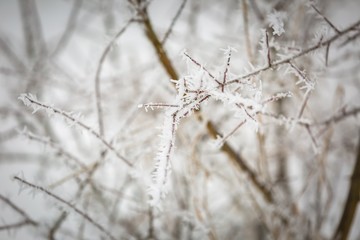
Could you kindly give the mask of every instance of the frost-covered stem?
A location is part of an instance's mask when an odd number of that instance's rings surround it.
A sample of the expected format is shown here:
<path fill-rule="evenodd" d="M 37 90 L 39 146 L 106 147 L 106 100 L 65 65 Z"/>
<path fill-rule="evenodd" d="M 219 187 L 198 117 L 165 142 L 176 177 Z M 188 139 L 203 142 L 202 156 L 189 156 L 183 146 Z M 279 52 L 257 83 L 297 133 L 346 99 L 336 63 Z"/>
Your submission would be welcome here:
<path fill-rule="evenodd" d="M 177 108 L 180 106 L 176 104 L 157 103 L 148 103 L 144 104 L 140 104 L 139 103 L 138 108 L 145 108 L 146 112 L 149 107 L 152 110 L 154 110 L 154 108 L 165 108 L 163 107 L 170 108 Z"/>
<path fill-rule="evenodd" d="M 69 202 L 54 194 L 42 187 L 31 183 L 27 181 L 16 176 L 15 175 L 14 179 L 22 184 L 24 184 L 34 189 L 34 190 L 38 190 L 43 193 L 58 201 L 66 206 L 70 208 L 85 219 L 102 233 L 106 234 L 106 236 L 113 240 L 117 239 L 108 231 L 101 225 L 88 215 L 76 207 L 76 206 Z"/>
<path fill-rule="evenodd" d="M 306 90 L 304 98 L 300 108 L 299 112 L 297 116 L 297 118 L 301 118 L 302 115 L 306 105 L 311 93 L 312 89 L 308 87 L 306 87 Z M 305 82 L 306 86 L 307 85 L 311 84 L 311 82 L 303 72 L 291 62 L 289 62 L 290 66 L 296 71 Z"/>
<path fill-rule="evenodd" d="M 224 92 L 224 88 L 227 78 L 228 71 L 230 66 L 231 54 L 231 49 L 229 49 L 228 57 L 227 60 L 225 70 L 223 76 L 223 81 L 221 85 L 221 91 Z"/>
<path fill-rule="evenodd" d="M 263 111 L 262 113 L 261 111 L 261 115 L 264 116 L 272 118 L 278 120 L 283 123 L 284 122 L 293 123 L 297 124 L 301 126 L 310 126 L 315 124 L 313 122 L 312 124 L 309 120 L 303 119 L 288 118 L 284 116 L 280 115 L 277 115 L 273 113 Z"/>
<path fill-rule="evenodd" d="M 152 207 L 159 206 L 161 200 L 165 197 L 167 190 L 167 186 L 169 179 L 169 174 L 171 170 L 171 165 L 170 161 L 172 154 L 174 146 L 175 140 L 175 134 L 177 122 L 176 116 L 177 112 L 172 114 L 165 117 L 164 124 L 162 132 L 160 145 L 160 149 L 156 156 L 155 169 L 153 173 L 153 182 L 150 188 L 150 198 L 151 196 L 150 204 Z"/>
<path fill-rule="evenodd" d="M 95 82 L 95 94 L 96 106 L 98 121 L 99 135 L 102 136 L 104 135 L 103 116 L 102 112 L 101 99 L 101 98 L 100 77 L 103 65 L 106 57 L 117 40 L 126 30 L 128 27 L 133 21 L 133 19 L 129 19 L 126 23 L 120 30 L 112 39 L 103 51 L 99 61 L 97 69 L 94 84 Z"/>
<path fill-rule="evenodd" d="M 171 33 L 173 28 L 175 24 L 179 18 L 186 4 L 187 0 L 183 0 L 176 14 L 172 20 L 172 21 L 162 40 L 161 43 L 163 45 L 165 45 L 166 42 Z"/>
<path fill-rule="evenodd" d="M 22 96 L 31 103 L 36 105 L 40 107 L 54 112 L 54 113 L 59 115 L 70 121 L 74 124 L 84 129 L 95 137 L 100 141 L 112 152 L 121 160 L 127 164 L 128 166 L 133 167 L 133 164 L 130 162 L 124 157 L 120 155 L 110 143 L 103 138 L 100 134 L 90 127 L 83 123 L 77 119 L 76 119 L 67 113 L 61 110 L 45 104 L 37 101 L 33 99 L 26 95 Z"/>
<path fill-rule="evenodd" d="M 339 34 L 340 33 L 342 32 L 326 17 L 312 4 L 311 3 L 311 7 L 324 19 L 335 32 Z"/>
<path fill-rule="evenodd" d="M 263 100 L 261 104 L 264 105 L 271 102 L 277 101 L 284 98 L 288 97 L 292 97 L 293 94 L 289 91 L 287 92 L 281 92 L 274 95 L 264 100 Z"/>
<path fill-rule="evenodd" d="M 252 72 L 239 77 L 235 77 L 235 78 L 229 81 L 227 81 L 226 85 L 229 85 L 241 82 L 241 80 L 260 74 L 260 73 L 268 70 L 271 68 L 277 67 L 290 62 L 309 53 L 324 47 L 340 38 L 342 36 L 343 36 L 351 31 L 355 30 L 360 24 L 360 20 L 359 20 L 342 31 L 341 32 L 336 34 L 328 39 L 324 41 L 320 41 L 320 42 L 294 55 L 281 60 L 276 61 L 272 63 L 271 67 L 267 66 L 256 70 Z"/>
<path fill-rule="evenodd" d="M 71 160 L 81 167 L 81 168 L 85 169 L 87 168 L 85 164 L 79 159 L 70 153 L 66 151 L 60 146 L 50 139 L 45 139 L 45 138 L 34 134 L 30 132 L 24 132 L 26 131 L 20 133 L 22 134 L 28 138 L 28 139 L 42 143 L 42 144 L 50 146 L 53 149 L 59 153 L 59 154 L 64 156 L 70 160 Z"/>
<path fill-rule="evenodd" d="M 182 53 L 196 65 L 200 68 L 202 68 L 214 81 L 220 85 L 222 85 L 222 83 L 218 80 L 216 79 L 214 75 L 211 74 L 208 70 L 192 57 L 186 52 Z"/>
<path fill-rule="evenodd" d="M 256 174 L 252 170 L 246 163 L 242 157 L 229 145 L 226 143 L 221 147 L 221 151 L 227 154 L 231 161 L 233 161 L 240 169 L 248 174 L 250 180 L 261 193 L 263 195 L 267 202 L 273 202 L 274 200 L 271 191 L 262 183 L 258 179 Z M 158 54 L 159 59 L 169 76 L 173 79 L 179 79 L 177 74 L 170 61 L 163 47 L 159 41 L 157 36 L 153 29 L 152 24 L 147 16 L 146 10 L 142 14 L 146 15 L 143 16 L 146 32 L 149 40 L 152 44 Z M 215 140 L 219 133 L 214 124 L 210 120 L 207 123 L 207 131 Z M 200 121 L 204 121 L 204 118 L 199 114 L 195 114 Z M 353 25 L 353 28 L 360 24 L 360 20 L 358 23 Z M 214 78 L 213 78 L 220 86 L 222 84 Z M 232 82 L 239 82 L 240 80 L 236 79 Z M 226 85 L 230 83 L 227 81 Z M 261 72 L 260 70 L 256 75 Z M 344 34 L 344 32 L 341 33 Z"/>

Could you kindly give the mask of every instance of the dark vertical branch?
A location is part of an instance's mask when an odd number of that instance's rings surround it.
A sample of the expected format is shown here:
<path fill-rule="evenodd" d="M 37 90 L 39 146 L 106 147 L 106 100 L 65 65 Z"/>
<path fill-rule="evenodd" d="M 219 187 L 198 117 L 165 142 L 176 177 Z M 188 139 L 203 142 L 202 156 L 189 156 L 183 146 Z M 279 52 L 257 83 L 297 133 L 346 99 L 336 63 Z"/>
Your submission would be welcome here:
<path fill-rule="evenodd" d="M 345 205 L 340 222 L 334 235 L 333 239 L 339 239 L 344 240 L 348 239 L 350 232 L 355 216 L 357 209 L 358 204 L 360 200 L 360 133 L 359 135 L 359 142 L 357 148 L 357 155 L 355 164 L 352 175 L 350 181 L 350 185 L 347 198 Z"/>
<path fill-rule="evenodd" d="M 142 10 L 140 10 L 140 15 L 142 16 L 146 34 L 148 39 L 152 44 L 156 52 L 161 63 L 165 69 L 167 73 L 171 78 L 172 79 L 178 79 L 178 75 L 163 46 L 153 28 L 153 26 L 148 16 L 146 9 Z"/>

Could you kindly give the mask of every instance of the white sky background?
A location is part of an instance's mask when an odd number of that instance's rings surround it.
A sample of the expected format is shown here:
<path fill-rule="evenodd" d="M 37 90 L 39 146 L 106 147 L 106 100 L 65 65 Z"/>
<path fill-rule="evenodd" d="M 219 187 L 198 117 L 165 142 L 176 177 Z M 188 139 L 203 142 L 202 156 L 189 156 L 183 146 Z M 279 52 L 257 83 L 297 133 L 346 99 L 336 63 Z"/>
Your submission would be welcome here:
<path fill-rule="evenodd" d="M 110 138 L 116 135 L 121 153 L 140 162 L 134 186 L 126 192 L 127 196 L 142 198 L 138 203 L 127 202 L 122 208 L 122 214 L 132 217 L 138 211 L 146 211 L 146 189 L 153 166 L 153 159 L 157 149 L 159 129 L 163 121 L 163 110 L 146 112 L 136 107 L 141 103 L 172 100 L 175 93 L 170 84 L 165 83 L 168 78 L 141 29 L 136 23 L 117 41 L 117 45 L 104 65 L 102 86 L 105 120 L 105 135 Z M 114 1 L 114 26 L 107 33 L 104 29 L 103 20 L 99 15 L 82 10 L 80 16 L 80 24 L 64 50 L 54 61 L 66 74 L 50 66 L 45 74 L 39 76 L 47 79 L 41 82 L 41 90 L 35 87 L 31 93 L 40 95 L 39 100 L 68 111 L 81 112 L 87 125 L 97 128 L 94 97 L 93 82 L 99 58 L 107 43 L 130 16 L 125 1 Z M 190 0 L 166 45 L 168 53 L 180 75 L 187 75 L 186 63 L 182 59 L 181 52 L 185 49 L 217 74 L 224 62 L 224 57 L 219 49 L 231 46 L 238 50 L 232 60 L 234 74 L 242 74 L 248 61 L 246 55 L 241 12 L 238 4 L 226 4 L 214 1 L 207 5 L 202 1 L 205 10 L 198 17 L 194 33 L 188 25 L 191 1 Z M 16 137 L 11 140 L 0 143 L 0 193 L 8 197 L 32 217 L 40 222 L 51 224 L 59 213 L 56 202 L 38 193 L 33 197 L 25 191 L 20 193 L 18 184 L 11 180 L 12 176 L 19 174 L 29 181 L 46 187 L 72 171 L 64 165 L 60 158 L 55 157 L 50 148 L 27 140 L 22 137 Z M 359 125 L 358 119 L 353 118 L 336 128 L 330 154 L 328 171 L 331 177 L 339 177 L 338 184 L 334 186 L 335 196 L 329 212 L 333 217 L 324 224 L 322 231 L 327 237 L 331 234 L 339 219 L 340 210 L 347 193 L 348 176 L 352 173 L 351 165 L 354 161 L 354 153 L 357 142 Z M 351 106 L 359 106 L 360 72 L 350 66 L 359 66 L 359 59 L 355 59 L 323 72 L 324 79 L 318 82 L 314 100 L 309 103 L 312 109 L 305 115 L 320 119 L 322 114 L 331 114 L 334 98 L 330 97 L 341 83 L 344 93 L 343 102 Z M 224 229 L 218 229 L 220 235 L 234 218 L 225 219 L 223 209 L 228 210 L 233 197 L 246 194 L 246 187 L 232 188 L 238 185 L 234 183 L 224 184 L 223 179 L 242 179 L 246 182 L 244 176 L 239 176 L 228 166 L 203 189 L 202 181 L 193 183 L 193 190 L 204 190 L 199 195 L 209 194 L 211 212 L 215 216 L 213 221 Z M 73 1 L 50 0 L 36 0 L 43 32 L 49 49 L 55 46 L 64 29 Z M 30 69 L 33 65 L 30 60 L 26 59 L 22 26 L 18 2 L 10 0 L 0 0 L 0 34 Z M 83 159 L 89 164 L 98 158 L 101 146 L 90 134 L 80 135 L 70 128 L 60 119 L 55 119 L 50 123 L 63 147 Z M 191 175 L 186 160 L 192 156 L 186 141 L 201 131 L 201 125 L 193 123 L 194 117 L 179 126 L 176 153 L 172 161 L 174 176 Z M 289 173 L 294 180 L 290 185 L 298 192 L 304 182 L 295 180 L 304 177 L 304 162 L 310 163 L 315 157 L 308 142 L 294 140 L 285 143 L 289 151 Z M 0 74 L 0 104 L 26 112 L 18 97 L 25 89 L 29 76 Z M 331 1 L 324 13 L 341 29 L 359 20 L 360 2 L 350 1 Z M 165 32 L 181 1 L 154 0 L 148 12 L 157 32 L 161 37 Z M 115 189 L 124 180 L 127 172 L 122 164 L 108 156 L 108 163 L 95 178 Z M 257 154 L 256 136 L 251 128 L 245 128 L 229 140 L 241 154 L 253 159 Z M 236 121 L 231 118 L 231 112 L 218 103 L 209 103 L 203 110 L 209 118 L 219 122 L 223 133 L 229 132 Z M 216 171 L 227 164 L 225 157 L 212 149 L 203 151 L 211 145 L 202 144 L 199 151 L 208 154 L 199 156 L 206 168 Z M 46 224 L 38 231 L 27 226 L 17 231 L 0 231 L 0 239 L 38 239 L 46 234 Z M 10 223 L 18 220 L 18 216 L 0 202 L 0 220 Z M 66 199 L 72 199 L 75 189 L 73 181 L 53 191 Z M 245 229 L 254 219 L 253 211 L 245 211 L 238 219 Z M 69 229 L 78 227 L 82 220 L 75 214 L 71 214 L 64 226 Z M 260 24 L 254 20 L 250 26 L 250 33 L 255 45 L 260 33 Z M 14 127 L 14 118 L 1 116 L 1 132 Z M 359 236 L 360 216 L 358 209 L 351 240 Z M 197 222 L 199 238 L 207 236 L 200 229 L 211 226 L 213 222 Z M 26 153 L 33 152 L 32 158 L 8 158 L 6 154 Z M 41 125 L 41 118 L 36 120 L 29 107 L 26 117 L 37 126 Z M 285 37 L 290 31 L 286 28 L 294 22 L 295 13 L 290 12 L 285 27 Z M 313 200 L 309 198 L 299 201 L 300 208 L 308 208 Z M 337 50 L 333 46 L 329 59 L 336 60 L 336 55 L 349 50 Z M 354 73 L 339 80 L 336 73 L 342 74 L 347 67 Z M 87 236 L 99 236 L 97 230 L 88 225 Z M 183 214 L 191 220 L 194 216 L 174 208 L 172 215 Z M 270 13 L 272 4 L 265 3 L 261 5 L 262 12 Z M 0 55 L 0 66 L 11 67 L 5 58 Z M 170 191 L 166 206 L 171 206 L 175 193 Z M 296 113 L 297 109 L 291 109 L 294 98 L 288 105 L 287 113 Z M 350 46 L 359 54 L 359 40 Z M 97 204 L 93 211 L 89 211 L 92 216 L 102 209 Z M 105 223 L 107 219 L 99 213 L 97 221 Z M 300 139 L 307 139 L 306 134 L 296 130 Z M 131 124 L 126 120 L 132 113 L 136 118 Z M 250 200 L 244 200 L 244 206 L 251 206 Z M 160 231 L 159 235 L 165 239 L 170 237 Z M 274 146 L 277 142 L 269 144 L 269 152 Z M 264 81 L 264 89 L 268 88 L 269 82 Z M 255 161 L 250 161 L 249 165 L 256 167 Z M 81 140 L 81 144 L 77 144 L 76 136 Z M 88 7 L 94 1 L 86 1 Z M 146 229 L 146 225 L 138 225 L 142 229 Z M 45 160 L 39 163 L 38 156 Z M 173 211 L 165 208 L 165 213 Z M 162 226 L 159 219 L 158 228 Z"/>

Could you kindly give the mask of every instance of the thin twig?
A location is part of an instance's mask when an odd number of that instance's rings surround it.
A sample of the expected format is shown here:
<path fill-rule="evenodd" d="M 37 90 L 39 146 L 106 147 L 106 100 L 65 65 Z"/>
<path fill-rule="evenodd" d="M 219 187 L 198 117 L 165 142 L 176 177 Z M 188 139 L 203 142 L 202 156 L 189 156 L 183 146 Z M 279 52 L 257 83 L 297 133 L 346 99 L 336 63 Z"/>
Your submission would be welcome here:
<path fill-rule="evenodd" d="M 24 211 L 17 206 L 11 201 L 7 198 L 0 194 L 0 199 L 8 205 L 14 210 L 22 216 L 25 220 L 26 224 L 30 224 L 35 226 L 39 224 L 38 223 L 30 218 Z"/>
<path fill-rule="evenodd" d="M 129 167 L 133 167 L 133 164 L 128 160 L 124 157 L 119 154 L 111 144 L 103 138 L 100 134 L 90 127 L 67 113 L 61 110 L 45 104 L 38 101 L 32 98 L 27 95 L 22 96 L 27 100 L 36 105 L 40 107 L 51 111 L 55 113 L 56 114 L 58 114 L 66 119 L 71 121 L 74 124 L 79 126 L 84 129 L 95 137 L 101 142 L 112 152 L 121 160 L 126 163 Z"/>
<path fill-rule="evenodd" d="M 268 67 L 271 67 L 272 63 L 271 65 L 271 55 L 269 43 L 269 35 L 267 30 L 265 30 L 265 41 L 267 49 L 267 61 Z"/>
<path fill-rule="evenodd" d="M 359 20 L 342 31 L 340 33 L 336 34 L 328 39 L 324 41 L 322 41 L 314 45 L 309 47 L 298 53 L 284 59 L 276 61 L 272 63 L 271 67 L 267 66 L 256 70 L 239 77 L 235 77 L 235 78 L 229 81 L 227 81 L 226 85 L 230 85 L 232 84 L 241 82 L 241 80 L 257 75 L 272 68 L 280 66 L 294 60 L 307 54 L 317 50 L 335 41 L 341 37 L 342 36 L 353 30 L 360 25 L 360 20 Z"/>
<path fill-rule="evenodd" d="M 98 122 L 99 133 L 102 138 L 104 134 L 103 118 L 101 102 L 101 96 L 100 81 L 100 77 L 103 65 L 106 57 L 117 40 L 126 30 L 130 24 L 135 20 L 131 18 L 125 24 L 112 39 L 103 51 L 99 61 L 95 77 L 95 97 Z"/>
<path fill-rule="evenodd" d="M 175 25 L 175 24 L 180 16 L 186 4 L 187 0 L 183 0 L 182 3 L 179 8 L 170 25 L 163 38 L 161 42 L 162 45 L 165 45 L 166 42 L 171 33 L 173 28 Z"/>
<path fill-rule="evenodd" d="M 105 234 L 108 237 L 113 240 L 117 239 L 101 225 L 92 218 L 90 216 L 79 209 L 74 205 L 58 196 L 54 194 L 40 186 L 31 183 L 27 181 L 16 176 L 15 175 L 14 179 L 36 190 L 38 190 L 42 192 L 60 202 L 73 210 L 78 214 L 88 221 L 91 224 L 101 232 Z"/>
<path fill-rule="evenodd" d="M 42 143 L 49 146 L 55 150 L 55 151 L 61 155 L 62 155 L 76 163 L 77 165 L 84 169 L 86 169 L 86 166 L 81 160 L 70 153 L 66 151 L 59 145 L 50 139 L 45 138 L 32 133 L 23 131 L 24 132 L 20 132 L 29 139 L 32 140 Z"/>
<path fill-rule="evenodd" d="M 311 7 L 326 21 L 335 32 L 339 34 L 341 31 L 326 17 L 312 4 L 311 3 Z"/>
<path fill-rule="evenodd" d="M 223 81 L 221 85 L 221 91 L 224 92 L 224 87 L 227 79 L 227 75 L 230 67 L 231 53 L 231 49 L 229 49 L 228 57 L 227 60 L 225 70 L 223 76 Z"/>

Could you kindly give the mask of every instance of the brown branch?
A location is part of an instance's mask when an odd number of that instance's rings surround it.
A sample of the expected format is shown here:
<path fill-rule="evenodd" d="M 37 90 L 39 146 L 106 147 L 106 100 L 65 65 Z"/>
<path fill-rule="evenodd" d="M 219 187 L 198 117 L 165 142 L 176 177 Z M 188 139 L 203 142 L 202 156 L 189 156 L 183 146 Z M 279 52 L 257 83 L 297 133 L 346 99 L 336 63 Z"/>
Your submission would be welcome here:
<path fill-rule="evenodd" d="M 61 214 L 49 231 L 48 238 L 50 240 L 55 240 L 55 235 L 59 228 L 66 218 L 68 214 L 66 212 L 62 212 Z"/>
<path fill-rule="evenodd" d="M 274 201 L 271 191 L 262 183 L 258 180 L 256 173 L 250 168 L 242 157 L 238 155 L 234 149 L 227 143 L 223 144 L 220 150 L 227 154 L 227 155 L 233 163 L 243 171 L 248 174 L 250 180 L 265 198 L 267 202 L 273 203 Z M 178 79 L 178 76 L 162 45 L 153 29 L 152 23 L 148 17 L 145 9 L 140 13 L 143 18 L 143 22 L 148 39 L 152 44 L 154 48 L 158 55 L 160 61 L 163 66 L 171 79 Z M 210 120 L 207 123 L 207 130 L 210 136 L 216 139 L 219 133 L 214 124 Z M 196 116 L 200 121 L 204 121 L 204 120 L 200 113 L 196 112 Z"/>
<path fill-rule="evenodd" d="M 170 78 L 174 80 L 178 79 L 178 75 L 167 54 L 163 46 L 153 28 L 153 26 L 148 16 L 146 9 L 144 9 L 138 13 L 142 16 L 143 22 L 148 40 L 150 41 L 157 53 L 159 60 L 165 69 L 165 70 L 170 77 Z"/>
<path fill-rule="evenodd" d="M 348 239 L 350 232 L 355 216 L 357 209 L 358 204 L 360 200 L 360 136 L 359 141 L 357 149 L 357 154 L 356 161 L 350 181 L 350 187 L 348 193 L 347 199 L 345 205 L 340 222 L 334 235 L 332 239 L 339 239 L 344 240 Z"/>

